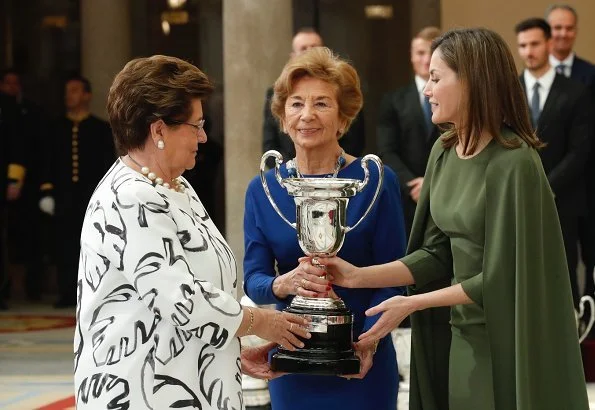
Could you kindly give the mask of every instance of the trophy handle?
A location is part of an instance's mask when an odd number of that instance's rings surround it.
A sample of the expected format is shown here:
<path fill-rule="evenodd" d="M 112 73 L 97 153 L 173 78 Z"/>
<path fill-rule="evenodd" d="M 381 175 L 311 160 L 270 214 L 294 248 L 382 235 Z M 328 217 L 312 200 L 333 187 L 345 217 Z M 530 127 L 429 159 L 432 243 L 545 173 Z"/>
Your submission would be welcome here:
<path fill-rule="evenodd" d="M 379 173 L 379 178 L 375 193 L 371 202 L 366 210 L 362 216 L 354 226 L 350 227 L 345 227 L 344 232 L 346 233 L 355 228 L 363 221 L 371 210 L 378 198 L 380 191 L 382 187 L 384 175 L 384 170 L 383 165 L 379 157 L 373 154 L 366 154 L 361 160 L 361 165 L 364 171 L 364 180 L 358 184 L 357 188 L 357 192 L 361 192 L 366 186 L 368 184 L 370 175 L 367 163 L 371 161 L 375 163 L 378 169 Z"/>
<path fill-rule="evenodd" d="M 589 334 L 595 322 L 595 301 L 592 296 L 588 295 L 584 295 L 586 296 L 581 297 L 579 305 L 579 311 L 577 314 L 577 325 L 579 325 L 579 319 L 583 318 L 585 311 L 585 305 L 589 305 L 590 309 L 590 317 L 582 334 L 579 331 L 579 343 L 581 343 Z"/>
<path fill-rule="evenodd" d="M 282 213 L 272 198 L 268 186 L 265 175 L 266 169 L 266 160 L 270 157 L 275 157 L 275 177 L 277 181 L 281 187 L 285 188 L 280 172 L 280 165 L 283 161 L 283 157 L 278 151 L 274 150 L 269 150 L 262 155 L 260 166 L 260 177 L 263 188 L 268 199 L 273 208 L 282 219 L 289 225 L 296 230 L 296 224 L 288 221 L 288 220 Z"/>

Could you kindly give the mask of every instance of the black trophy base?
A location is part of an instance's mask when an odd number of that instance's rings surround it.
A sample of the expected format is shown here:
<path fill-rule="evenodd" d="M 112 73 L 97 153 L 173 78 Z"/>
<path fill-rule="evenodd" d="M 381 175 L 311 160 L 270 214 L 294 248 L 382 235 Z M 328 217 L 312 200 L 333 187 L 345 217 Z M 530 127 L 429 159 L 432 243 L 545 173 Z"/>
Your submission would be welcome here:
<path fill-rule="evenodd" d="M 292 356 L 279 352 L 273 355 L 271 362 L 271 369 L 278 372 L 291 373 L 311 374 L 316 375 L 346 375 L 359 373 L 360 369 L 360 360 L 354 355 L 350 357 L 338 359 L 306 358 Z"/>

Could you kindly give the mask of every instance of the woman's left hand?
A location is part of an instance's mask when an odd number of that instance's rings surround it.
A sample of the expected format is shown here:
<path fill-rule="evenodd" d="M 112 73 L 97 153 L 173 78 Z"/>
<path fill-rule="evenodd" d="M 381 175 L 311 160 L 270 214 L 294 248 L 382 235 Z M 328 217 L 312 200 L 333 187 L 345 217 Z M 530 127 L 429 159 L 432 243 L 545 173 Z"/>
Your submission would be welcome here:
<path fill-rule="evenodd" d="M 357 374 L 340 376 L 349 379 L 355 378 L 358 379 L 363 379 L 371 368 L 373 364 L 373 357 L 376 349 L 376 345 L 374 344 L 371 346 L 364 346 L 356 344 L 354 346 L 356 356 L 360 359 L 360 372 Z"/>
<path fill-rule="evenodd" d="M 413 301 L 414 297 L 406 296 L 395 296 L 365 311 L 366 316 L 372 316 L 381 313 L 381 316 L 375 324 L 367 331 L 359 336 L 357 346 L 363 348 L 373 346 L 375 342 L 381 339 L 394 329 L 408 316 L 417 310 Z"/>
<path fill-rule="evenodd" d="M 275 372 L 271 370 L 268 360 L 268 355 L 269 351 L 277 346 L 277 344 L 272 342 L 256 347 L 247 347 L 242 349 L 241 354 L 241 363 L 242 373 L 243 373 L 255 378 L 269 380 L 283 375 L 283 373 Z"/>

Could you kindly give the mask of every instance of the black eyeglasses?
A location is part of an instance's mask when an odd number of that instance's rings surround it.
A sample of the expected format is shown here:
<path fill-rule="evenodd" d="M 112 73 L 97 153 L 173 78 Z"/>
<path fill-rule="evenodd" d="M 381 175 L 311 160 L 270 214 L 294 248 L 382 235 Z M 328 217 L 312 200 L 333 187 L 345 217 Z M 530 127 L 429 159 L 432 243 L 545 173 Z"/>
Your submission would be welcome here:
<path fill-rule="evenodd" d="M 199 132 L 204 129 L 205 119 L 202 119 L 196 124 L 176 120 L 168 119 L 163 121 L 167 124 L 188 125 L 194 128 L 195 128 L 197 133 L 201 133 Z"/>

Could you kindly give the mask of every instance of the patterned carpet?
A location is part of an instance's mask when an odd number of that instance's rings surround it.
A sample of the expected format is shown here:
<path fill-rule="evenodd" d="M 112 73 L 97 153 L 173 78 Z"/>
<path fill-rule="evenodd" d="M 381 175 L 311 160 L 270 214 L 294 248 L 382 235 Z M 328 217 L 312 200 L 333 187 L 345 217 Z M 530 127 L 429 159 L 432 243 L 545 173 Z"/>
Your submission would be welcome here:
<path fill-rule="evenodd" d="M 71 328 L 75 326 L 76 320 L 74 316 L 53 316 L 13 314 L 5 314 L 0 319 L 0 333 L 17 333 L 65 328 Z"/>
<path fill-rule="evenodd" d="M 74 394 L 72 381 L 73 335 L 75 322 L 74 310 L 56 310 L 48 305 L 11 305 L 11 311 L 0 313 L 0 410 L 29 410 L 33 409 L 54 410 L 74 409 Z"/>

